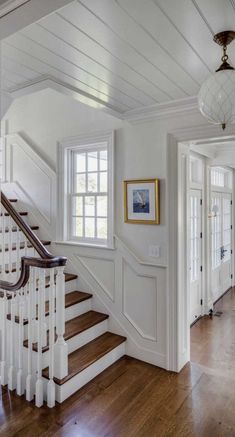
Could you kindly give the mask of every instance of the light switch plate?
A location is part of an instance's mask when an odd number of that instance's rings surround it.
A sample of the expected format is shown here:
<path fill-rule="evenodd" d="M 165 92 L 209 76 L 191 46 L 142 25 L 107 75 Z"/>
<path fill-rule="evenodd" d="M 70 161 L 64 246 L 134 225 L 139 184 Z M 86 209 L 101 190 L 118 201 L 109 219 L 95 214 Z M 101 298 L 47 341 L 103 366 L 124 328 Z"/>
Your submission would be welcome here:
<path fill-rule="evenodd" d="M 150 257 L 159 258 L 160 256 L 160 246 L 156 245 L 150 245 L 149 248 L 149 255 Z"/>

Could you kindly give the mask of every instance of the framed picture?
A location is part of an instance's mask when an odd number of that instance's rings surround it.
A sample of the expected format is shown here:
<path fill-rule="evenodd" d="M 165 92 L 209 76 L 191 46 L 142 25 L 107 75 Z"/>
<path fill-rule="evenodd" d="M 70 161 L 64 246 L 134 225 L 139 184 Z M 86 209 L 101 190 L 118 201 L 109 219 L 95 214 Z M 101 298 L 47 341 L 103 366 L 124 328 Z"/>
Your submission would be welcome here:
<path fill-rule="evenodd" d="M 124 204 L 125 222 L 129 223 L 144 224 L 160 224 L 160 213 L 159 190 L 159 179 L 148 179 L 146 180 L 134 180 L 124 181 Z"/>

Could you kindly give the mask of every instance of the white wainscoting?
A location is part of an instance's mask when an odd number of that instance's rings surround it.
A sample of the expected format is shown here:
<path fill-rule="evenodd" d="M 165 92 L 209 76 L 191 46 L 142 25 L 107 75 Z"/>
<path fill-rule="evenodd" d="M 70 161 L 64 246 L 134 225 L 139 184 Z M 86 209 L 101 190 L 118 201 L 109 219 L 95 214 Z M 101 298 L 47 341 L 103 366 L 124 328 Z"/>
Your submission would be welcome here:
<path fill-rule="evenodd" d="M 36 224 L 40 225 L 50 238 L 55 238 L 56 198 L 56 174 L 49 166 L 32 148 L 19 134 L 6 135 L 6 180 L 13 188 L 16 196 L 20 201 L 21 205 L 36 219 Z"/>
<path fill-rule="evenodd" d="M 93 305 L 95 309 L 105 312 L 110 315 L 109 324 L 109 330 L 127 337 L 127 354 L 134 357 L 151 363 L 166 369 L 166 298 L 166 266 L 150 264 L 140 261 L 121 239 L 115 236 L 115 250 L 71 245 L 64 243 L 54 243 L 53 251 L 68 257 L 70 270 L 79 274 L 79 289 L 93 293 Z"/>

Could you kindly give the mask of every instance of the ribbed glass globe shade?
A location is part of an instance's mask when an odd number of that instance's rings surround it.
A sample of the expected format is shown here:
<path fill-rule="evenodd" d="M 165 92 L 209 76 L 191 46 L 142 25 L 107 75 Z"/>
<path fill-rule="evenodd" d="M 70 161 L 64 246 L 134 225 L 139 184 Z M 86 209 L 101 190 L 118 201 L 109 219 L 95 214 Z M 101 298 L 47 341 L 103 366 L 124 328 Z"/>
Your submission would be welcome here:
<path fill-rule="evenodd" d="M 198 102 L 199 108 L 202 114 L 211 122 L 215 124 L 221 124 L 224 128 L 226 124 L 235 122 L 235 70 L 221 70 L 209 76 L 207 80 L 203 83 L 199 92 L 198 98 Z"/>

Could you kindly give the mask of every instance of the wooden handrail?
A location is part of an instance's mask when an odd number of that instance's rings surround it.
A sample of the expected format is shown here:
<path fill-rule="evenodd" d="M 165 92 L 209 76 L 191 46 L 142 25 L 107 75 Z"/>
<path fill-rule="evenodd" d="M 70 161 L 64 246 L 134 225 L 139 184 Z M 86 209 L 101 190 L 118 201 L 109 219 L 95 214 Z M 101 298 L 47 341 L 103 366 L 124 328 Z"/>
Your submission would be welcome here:
<path fill-rule="evenodd" d="M 11 203 L 6 197 L 2 191 L 1 194 L 1 202 L 6 211 L 7 211 L 14 221 L 18 226 L 30 242 L 34 248 L 42 258 L 47 259 L 55 257 L 45 248 L 45 247 L 36 235 L 31 229 L 29 225 L 26 223 L 15 209 Z"/>
<path fill-rule="evenodd" d="M 21 274 L 19 280 L 14 284 L 10 283 L 6 281 L 0 281 L 0 288 L 9 292 L 14 292 L 18 290 L 26 285 L 29 279 L 30 267 L 34 267 L 46 269 L 60 267 L 66 265 L 67 259 L 66 257 L 54 257 L 45 247 L 40 240 L 34 233 L 31 229 L 29 225 L 24 221 L 6 197 L 2 191 L 1 193 L 1 202 L 3 206 L 7 212 L 18 226 L 23 233 L 37 252 L 41 258 L 25 257 L 21 257 Z"/>

